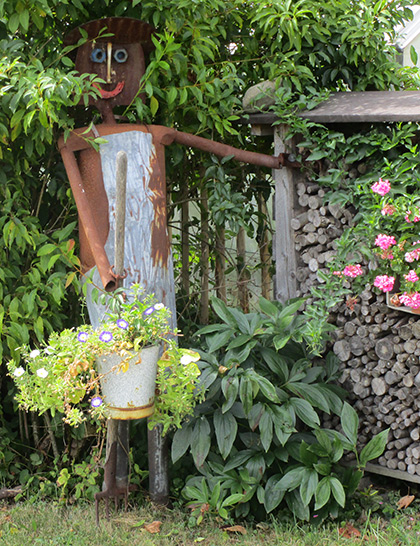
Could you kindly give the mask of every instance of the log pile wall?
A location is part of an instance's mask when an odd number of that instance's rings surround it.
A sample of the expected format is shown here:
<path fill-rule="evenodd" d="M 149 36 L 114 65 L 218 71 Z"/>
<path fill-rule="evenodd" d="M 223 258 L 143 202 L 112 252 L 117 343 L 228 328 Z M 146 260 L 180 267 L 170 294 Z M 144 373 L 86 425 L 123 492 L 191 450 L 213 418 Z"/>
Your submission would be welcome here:
<path fill-rule="evenodd" d="M 331 322 L 339 327 L 334 334 L 333 350 L 339 359 L 341 376 L 339 382 L 350 393 L 350 398 L 360 417 L 359 439 L 361 448 L 375 434 L 389 427 L 390 433 L 386 451 L 378 460 L 378 464 L 392 470 L 399 470 L 412 475 L 420 475 L 420 322 L 417 317 L 387 307 L 384 295 L 378 295 L 368 286 L 355 303 L 349 306 L 345 301 L 333 310 Z M 311 287 L 321 282 L 319 272 L 329 273 L 328 265 L 334 258 L 337 240 L 353 220 L 353 211 L 325 203 L 325 190 L 309 181 L 297 183 L 297 202 L 291 225 L 294 232 L 297 266 L 298 296 L 309 295 Z M 338 426 L 339 419 L 325 415 L 324 426 L 334 428 Z"/>

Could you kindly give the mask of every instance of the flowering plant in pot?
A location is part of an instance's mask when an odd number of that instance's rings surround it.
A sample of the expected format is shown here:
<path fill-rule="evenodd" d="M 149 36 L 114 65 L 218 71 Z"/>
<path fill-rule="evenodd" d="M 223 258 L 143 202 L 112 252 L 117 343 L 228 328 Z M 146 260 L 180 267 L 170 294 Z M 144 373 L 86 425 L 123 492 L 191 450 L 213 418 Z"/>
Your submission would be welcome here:
<path fill-rule="evenodd" d="M 116 291 L 108 302 L 110 310 L 107 314 L 107 320 L 95 329 L 89 324 L 51 334 L 45 346 L 32 350 L 26 346 L 21 349 L 23 363 L 15 359 L 7 362 L 9 373 L 14 380 L 18 390 L 16 398 L 21 408 L 41 413 L 48 411 L 62 413 L 65 421 L 73 425 L 79 425 L 89 414 L 96 419 L 114 417 L 108 398 L 106 383 L 110 376 L 116 381 L 127 378 L 128 384 L 123 390 L 130 388 L 136 390 L 146 375 L 145 366 L 147 350 L 153 352 L 155 372 L 151 371 L 152 397 L 156 389 L 157 394 L 155 408 L 152 399 L 141 415 L 135 412 L 117 418 L 137 418 L 151 415 L 156 408 L 156 414 L 151 420 L 151 425 L 161 423 L 165 432 L 172 426 L 180 426 L 183 417 L 192 412 L 197 399 L 201 396 L 197 388 L 200 372 L 196 364 L 199 359 L 198 353 L 179 347 L 176 341 L 177 332 L 170 332 L 169 321 L 170 311 L 152 295 L 144 295 L 139 285 L 132 285 L 132 296 L 128 301 L 123 290 Z M 132 378 L 133 369 L 140 372 L 140 380 Z M 103 361 L 108 362 L 105 368 L 101 367 Z"/>
<path fill-rule="evenodd" d="M 334 274 L 349 279 L 361 276 L 361 280 L 372 281 L 373 286 L 379 291 L 387 294 L 389 303 L 393 306 L 404 308 L 416 313 L 420 308 L 420 200 L 417 195 L 408 193 L 403 187 L 392 187 L 390 181 L 381 178 L 370 186 L 371 198 L 374 202 L 371 214 L 364 218 L 362 229 L 373 235 L 370 245 L 370 259 L 369 270 L 365 271 L 361 264 L 349 264 L 341 271 L 334 271 Z"/>

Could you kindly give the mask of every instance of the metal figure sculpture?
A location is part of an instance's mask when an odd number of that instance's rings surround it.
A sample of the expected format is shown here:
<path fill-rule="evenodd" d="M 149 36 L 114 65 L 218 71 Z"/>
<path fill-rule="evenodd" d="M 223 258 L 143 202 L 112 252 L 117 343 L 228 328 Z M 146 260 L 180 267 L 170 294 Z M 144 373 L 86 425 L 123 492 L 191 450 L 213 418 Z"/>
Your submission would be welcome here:
<path fill-rule="evenodd" d="M 145 22 L 126 18 L 109 18 L 86 23 L 68 34 L 66 44 L 76 44 L 81 37 L 80 28 L 87 34 L 87 41 L 78 48 L 75 66 L 80 73 L 96 73 L 107 83 L 99 88 L 100 98 L 89 97 L 89 103 L 94 104 L 101 114 L 103 122 L 87 132 L 87 128 L 75 129 L 67 139 L 60 138 L 59 147 L 71 186 L 79 214 L 80 254 L 83 273 L 93 272 L 93 282 L 108 291 L 116 287 L 119 280 L 111 266 L 114 262 L 115 198 L 115 159 L 118 151 L 124 150 L 128 156 L 125 250 L 126 287 L 135 282 L 142 283 L 147 292 L 152 292 L 171 309 L 173 318 L 172 327 L 176 326 L 175 296 L 170 243 L 167 226 L 165 164 L 165 147 L 175 142 L 222 156 L 232 156 L 240 161 L 272 168 L 280 168 L 284 159 L 241 150 L 167 127 L 141 124 L 117 124 L 113 112 L 114 106 L 131 104 L 139 92 L 139 82 L 145 71 L 145 57 L 153 48 L 151 37 L 154 29 Z M 152 500 L 163 501 L 167 492 L 166 477 L 153 475 L 159 456 L 159 448 L 151 457 L 149 448 L 150 491 Z M 92 323 L 97 325 L 101 319 L 101 310 L 88 299 L 88 309 Z M 97 152 L 88 141 L 98 136 L 103 137 L 108 141 Z M 109 494 L 122 494 L 114 489 Z M 159 444 L 159 438 L 154 439 Z"/>

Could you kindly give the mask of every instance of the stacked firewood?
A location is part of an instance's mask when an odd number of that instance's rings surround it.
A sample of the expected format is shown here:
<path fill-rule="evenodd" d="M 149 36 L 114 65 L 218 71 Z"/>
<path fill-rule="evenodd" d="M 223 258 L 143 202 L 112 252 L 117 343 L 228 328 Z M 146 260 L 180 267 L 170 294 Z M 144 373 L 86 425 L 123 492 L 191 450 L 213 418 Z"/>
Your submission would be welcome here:
<path fill-rule="evenodd" d="M 372 436 L 389 427 L 390 431 L 386 452 L 377 460 L 378 464 L 393 470 L 400 470 L 412 475 L 420 475 L 420 322 L 417 316 L 390 309 L 386 304 L 384 295 L 379 295 L 368 285 L 355 302 L 344 302 L 333 310 L 331 322 L 339 327 L 334 334 L 333 350 L 339 359 L 341 376 L 339 382 L 350 393 L 350 401 L 357 410 L 360 418 L 359 439 L 361 449 Z M 310 287 L 322 282 L 318 272 L 329 272 L 329 264 L 334 258 L 336 245 L 335 241 L 352 222 L 353 212 L 335 205 L 325 203 L 325 190 L 310 182 L 300 182 L 297 187 L 298 207 L 291 224 L 295 234 L 295 243 L 298 260 L 297 278 L 299 282 L 300 295 L 309 295 Z M 334 428 L 339 426 L 339 418 L 325 415 L 324 426 Z"/>

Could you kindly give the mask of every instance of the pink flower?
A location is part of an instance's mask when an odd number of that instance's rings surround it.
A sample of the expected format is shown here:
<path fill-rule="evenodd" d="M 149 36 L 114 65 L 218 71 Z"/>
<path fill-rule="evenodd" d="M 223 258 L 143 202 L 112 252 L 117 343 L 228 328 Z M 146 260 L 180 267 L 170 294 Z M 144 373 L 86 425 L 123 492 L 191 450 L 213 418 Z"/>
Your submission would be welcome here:
<path fill-rule="evenodd" d="M 333 275 L 335 275 L 341 277 L 343 276 L 343 272 L 341 271 L 333 271 Z"/>
<path fill-rule="evenodd" d="M 417 309 L 420 308 L 420 294 L 417 292 L 409 294 L 406 292 L 400 296 L 399 299 L 402 304 L 413 309 Z"/>
<path fill-rule="evenodd" d="M 343 273 L 345 276 L 354 278 L 363 274 L 363 271 L 360 264 L 356 264 L 354 265 L 348 265 L 344 267 Z"/>
<path fill-rule="evenodd" d="M 374 286 L 378 288 L 384 292 L 389 292 L 393 289 L 395 280 L 395 278 L 391 276 L 385 275 L 380 275 L 375 278 L 374 282 Z"/>
<path fill-rule="evenodd" d="M 411 251 L 406 253 L 405 254 L 405 261 L 409 263 L 411 263 L 419 259 L 420 257 L 420 249 L 415 249 Z"/>
<path fill-rule="evenodd" d="M 381 213 L 383 216 L 388 215 L 393 215 L 395 211 L 396 210 L 394 206 L 389 204 L 385 204 L 381 211 Z"/>
<path fill-rule="evenodd" d="M 379 178 L 379 181 L 375 183 L 371 186 L 372 191 L 382 196 L 386 195 L 389 191 L 390 191 L 391 187 L 389 180 L 384 180 L 381 178 Z"/>
<path fill-rule="evenodd" d="M 413 219 L 410 219 L 411 214 L 412 214 L 410 210 L 408 211 L 407 212 L 405 218 L 406 222 L 410 223 L 413 222 L 415 223 L 420 221 L 420 216 L 414 216 Z M 417 209 L 417 213 L 419 212 Z"/>
<path fill-rule="evenodd" d="M 391 246 L 396 244 L 396 240 L 394 236 L 389 236 L 385 234 L 380 234 L 376 237 L 375 241 L 375 245 L 379 247 L 383 250 L 386 250 Z"/>
<path fill-rule="evenodd" d="M 404 275 L 405 280 L 411 282 L 415 282 L 419 280 L 419 278 L 415 270 L 410 270 L 408 274 Z"/>

